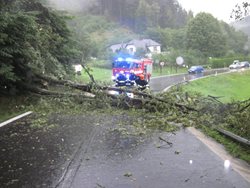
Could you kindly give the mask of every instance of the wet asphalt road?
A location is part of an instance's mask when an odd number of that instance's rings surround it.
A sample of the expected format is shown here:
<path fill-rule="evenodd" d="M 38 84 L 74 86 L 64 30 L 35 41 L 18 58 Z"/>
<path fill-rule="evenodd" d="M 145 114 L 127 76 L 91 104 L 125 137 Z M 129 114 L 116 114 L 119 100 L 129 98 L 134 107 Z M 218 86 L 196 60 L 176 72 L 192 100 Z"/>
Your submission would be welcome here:
<path fill-rule="evenodd" d="M 74 160 L 63 177 L 62 181 L 56 186 L 62 188 L 161 188 L 175 188 L 177 187 L 208 188 L 212 187 L 217 188 L 250 188 L 250 183 L 236 172 L 231 166 L 224 165 L 225 161 L 218 156 L 186 129 L 182 129 L 175 134 L 163 132 L 152 132 L 146 137 L 127 134 L 124 138 L 120 132 L 115 130 L 113 125 L 101 125 L 86 129 L 86 135 L 83 135 L 83 143 Z M 171 84 L 183 81 L 185 76 L 187 80 L 197 78 L 193 75 L 184 74 L 177 76 L 171 76 L 151 79 L 151 88 L 155 91 L 160 91 L 167 87 Z M 158 138 L 162 138 L 174 144 L 167 144 Z M 215 74 L 215 72 L 210 72 L 210 74 Z"/>
<path fill-rule="evenodd" d="M 227 68 L 223 68 L 225 69 L 206 70 L 204 73 L 194 74 L 187 74 L 189 73 L 183 74 L 173 75 L 167 76 L 163 76 L 152 78 L 150 82 L 150 87 L 153 91 L 158 92 L 159 92 L 172 85 L 174 85 L 182 82 L 191 80 L 205 76 L 218 74 L 221 73 L 227 72 L 231 71 Z"/>
<path fill-rule="evenodd" d="M 188 131 L 184 129 L 180 130 L 176 134 L 160 132 L 152 132 L 149 137 L 131 136 L 122 137 L 119 132 L 112 131 L 106 126 L 93 128 L 92 132 L 86 133 L 92 137 L 84 143 L 84 149 L 81 151 L 71 167 L 64 181 L 57 187 L 69 188 L 67 187 L 78 188 L 169 188 L 183 187 L 202 188 L 248 188 L 250 184 L 229 166 L 224 166 L 224 161 L 209 149 Z M 169 142 L 173 143 L 173 145 L 167 144 L 159 139 L 159 137 L 163 138 Z"/>

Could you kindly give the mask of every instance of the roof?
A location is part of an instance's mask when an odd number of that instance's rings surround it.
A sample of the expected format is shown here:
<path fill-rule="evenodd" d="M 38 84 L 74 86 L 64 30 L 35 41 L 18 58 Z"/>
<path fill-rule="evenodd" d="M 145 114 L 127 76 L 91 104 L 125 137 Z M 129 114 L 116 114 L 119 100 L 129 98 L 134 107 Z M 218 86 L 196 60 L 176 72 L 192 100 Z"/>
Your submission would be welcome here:
<path fill-rule="evenodd" d="M 156 42 L 151 39 L 144 39 L 140 40 L 134 39 L 127 43 L 127 45 L 133 45 L 137 47 L 138 48 L 145 48 L 151 46 L 160 46 L 160 44 Z"/>
<path fill-rule="evenodd" d="M 127 44 L 121 43 L 119 44 L 115 44 L 110 46 L 110 48 L 114 51 L 118 49 L 124 48 L 126 45 Z"/>

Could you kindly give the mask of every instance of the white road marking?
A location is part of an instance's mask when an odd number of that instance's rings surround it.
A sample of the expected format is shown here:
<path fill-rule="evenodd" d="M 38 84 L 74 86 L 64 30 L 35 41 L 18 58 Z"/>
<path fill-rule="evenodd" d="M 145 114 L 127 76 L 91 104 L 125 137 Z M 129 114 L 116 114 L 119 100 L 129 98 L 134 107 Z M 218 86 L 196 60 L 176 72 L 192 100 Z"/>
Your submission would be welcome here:
<path fill-rule="evenodd" d="M 17 120 L 26 116 L 30 115 L 30 114 L 34 112 L 30 111 L 28 112 L 27 112 L 23 114 L 17 116 L 6 121 L 2 123 L 0 123 L 0 127 L 2 127 Z"/>

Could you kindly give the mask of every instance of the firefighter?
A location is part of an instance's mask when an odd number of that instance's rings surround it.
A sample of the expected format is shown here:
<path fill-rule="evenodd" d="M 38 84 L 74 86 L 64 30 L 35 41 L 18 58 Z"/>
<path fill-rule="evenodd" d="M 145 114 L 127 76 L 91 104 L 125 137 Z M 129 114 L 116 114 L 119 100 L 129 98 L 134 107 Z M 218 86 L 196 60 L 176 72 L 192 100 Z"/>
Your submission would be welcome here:
<path fill-rule="evenodd" d="M 129 80 L 131 83 L 131 85 L 134 85 L 135 81 L 136 81 L 137 77 L 134 72 L 134 70 L 131 70 L 130 73 Z"/>
<path fill-rule="evenodd" d="M 139 76 L 138 74 L 138 78 L 135 80 L 136 83 L 142 90 L 147 88 L 148 87 L 148 83 L 145 79 L 145 78 L 144 74 L 140 74 Z"/>

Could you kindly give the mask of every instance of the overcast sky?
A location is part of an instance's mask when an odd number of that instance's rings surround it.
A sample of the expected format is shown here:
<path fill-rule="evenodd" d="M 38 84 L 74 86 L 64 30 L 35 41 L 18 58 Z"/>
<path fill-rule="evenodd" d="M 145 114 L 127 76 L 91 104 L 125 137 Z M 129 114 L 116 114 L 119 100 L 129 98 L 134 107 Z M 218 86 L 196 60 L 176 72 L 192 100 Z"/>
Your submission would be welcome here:
<path fill-rule="evenodd" d="M 244 1 L 245 2 L 250 2 L 250 0 L 178 0 L 178 1 L 182 6 L 182 7 L 188 11 L 188 10 L 192 10 L 194 13 L 194 15 L 200 12 L 206 12 L 210 13 L 215 17 L 220 20 L 222 20 L 228 23 L 229 23 L 234 20 L 232 20 L 230 19 L 230 15 L 233 9 L 237 3 L 240 4 Z"/>

